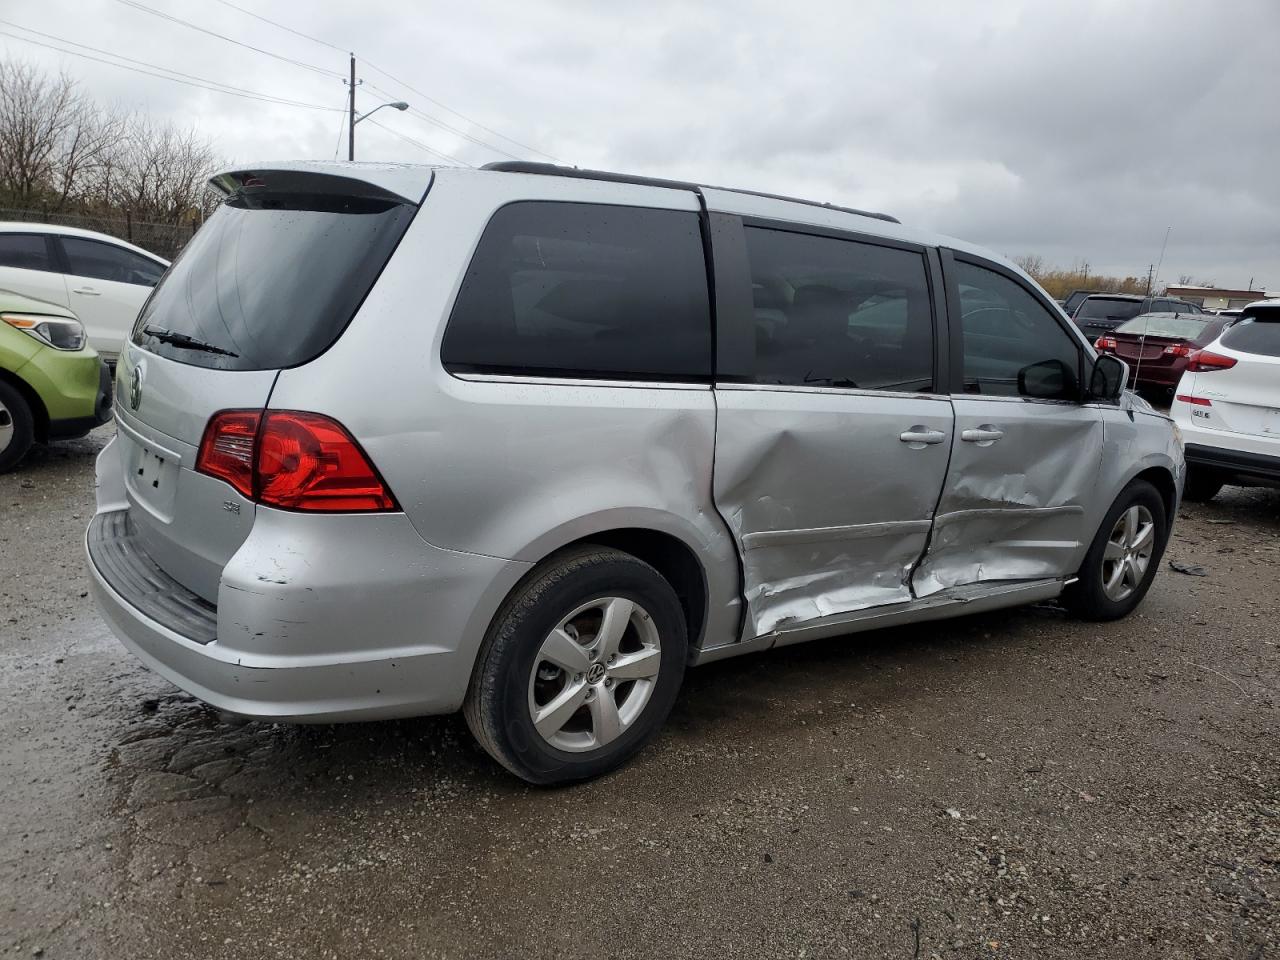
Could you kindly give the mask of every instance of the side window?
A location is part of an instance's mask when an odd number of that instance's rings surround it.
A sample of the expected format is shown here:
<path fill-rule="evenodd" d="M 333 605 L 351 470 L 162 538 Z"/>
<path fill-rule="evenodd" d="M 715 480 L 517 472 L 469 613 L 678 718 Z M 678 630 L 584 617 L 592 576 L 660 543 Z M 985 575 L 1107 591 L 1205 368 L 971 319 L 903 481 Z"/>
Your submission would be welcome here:
<path fill-rule="evenodd" d="M 58 272 L 50 259 L 45 236 L 40 234 L 0 233 L 0 267 L 6 267 L 53 272 Z"/>
<path fill-rule="evenodd" d="M 749 226 L 746 231 L 755 309 L 756 383 L 821 386 L 902 391 L 929 391 L 933 389 L 933 328 L 925 262 L 921 253 L 854 241 Z"/>
<path fill-rule="evenodd" d="M 60 240 L 69 262 L 70 273 L 77 276 L 153 287 L 158 282 L 164 271 L 163 266 L 132 251 L 99 241 L 79 237 L 61 236 Z"/>
<path fill-rule="evenodd" d="M 1048 310 L 1020 284 L 994 271 L 957 260 L 955 270 L 959 290 L 963 343 L 963 388 L 965 393 L 1073 400 L 1079 398 L 1081 350 L 1074 340 L 1063 330 Z"/>
<path fill-rule="evenodd" d="M 463 281 L 442 342 L 442 361 L 450 370 L 614 379 L 707 379 L 711 373 L 711 324 L 708 284 L 699 219 L 694 212 L 575 203 L 524 201 L 502 207 L 490 219 Z"/>

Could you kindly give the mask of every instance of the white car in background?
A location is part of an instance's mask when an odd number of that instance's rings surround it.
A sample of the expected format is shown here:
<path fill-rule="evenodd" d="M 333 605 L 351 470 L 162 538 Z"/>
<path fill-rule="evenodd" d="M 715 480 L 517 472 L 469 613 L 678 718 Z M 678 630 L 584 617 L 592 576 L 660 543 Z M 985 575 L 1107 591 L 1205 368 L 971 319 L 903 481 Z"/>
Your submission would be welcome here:
<path fill-rule="evenodd" d="M 85 326 L 89 343 L 112 366 L 145 300 L 168 266 L 168 261 L 117 238 L 86 230 L 46 223 L 0 222 L 0 288 L 71 309 Z"/>
<path fill-rule="evenodd" d="M 1209 501 L 1226 483 L 1280 487 L 1280 298 L 1248 304 L 1238 321 L 1226 328 L 1215 341 L 1191 356 L 1176 390 L 1171 413 L 1182 433 L 1188 470 L 1184 496 L 1191 501 Z"/>

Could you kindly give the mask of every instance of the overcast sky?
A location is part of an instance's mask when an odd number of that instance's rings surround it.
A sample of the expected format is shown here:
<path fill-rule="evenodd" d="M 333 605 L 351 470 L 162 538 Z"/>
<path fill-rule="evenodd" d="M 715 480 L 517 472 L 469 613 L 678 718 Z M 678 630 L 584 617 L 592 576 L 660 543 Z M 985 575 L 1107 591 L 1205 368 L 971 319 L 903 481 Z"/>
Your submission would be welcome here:
<path fill-rule="evenodd" d="M 448 125 L 519 158 L 543 159 L 517 141 L 568 163 L 747 187 L 891 212 L 905 221 L 971 240 L 1010 255 L 1031 251 L 1062 267 L 1087 260 L 1092 272 L 1142 274 L 1158 258 L 1166 227 L 1173 227 L 1160 278 L 1171 283 L 1184 273 L 1226 285 L 1280 285 L 1280 1 L 1163 2 L 995 0 L 987 2 L 805 2 L 633 3 L 364 0 L 233 0 L 237 6 L 336 45 L 327 47 L 255 19 L 219 0 L 137 0 L 237 40 L 333 72 L 326 76 L 138 10 L 122 0 L 4 0 L 0 30 L 47 42 L 13 24 L 238 88 L 332 108 L 324 110 L 269 104 L 180 85 L 0 36 L 2 54 L 68 72 L 98 98 L 197 127 L 229 161 L 333 157 L 342 121 L 347 48 L 359 58 L 359 109 L 398 97 Z M 507 157 L 415 115 L 383 109 L 376 121 L 472 165 Z M 430 154 L 367 123 L 358 127 L 357 158 L 438 163 Z M 423 93 L 474 120 L 473 124 L 422 97 Z M 375 65 L 422 93 L 414 93 L 371 68 Z"/>

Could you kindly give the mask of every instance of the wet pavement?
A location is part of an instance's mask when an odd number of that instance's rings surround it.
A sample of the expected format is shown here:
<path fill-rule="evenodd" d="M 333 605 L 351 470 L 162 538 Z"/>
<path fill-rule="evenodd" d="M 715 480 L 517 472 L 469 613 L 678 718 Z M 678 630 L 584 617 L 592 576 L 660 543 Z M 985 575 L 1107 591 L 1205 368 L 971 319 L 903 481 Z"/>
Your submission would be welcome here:
<path fill-rule="evenodd" d="M 1212 505 L 1184 507 L 1167 558 L 1205 566 L 1205 578 L 1163 570 L 1139 614 L 1114 625 L 1079 624 L 1048 605 L 789 648 L 692 670 L 665 734 L 625 770 L 592 784 L 554 791 L 528 788 L 501 772 L 472 742 L 459 717 L 359 725 L 292 727 L 220 717 L 147 672 L 112 639 L 87 597 L 80 539 L 92 511 L 92 457 L 110 431 L 36 452 L 19 471 L 0 477 L 0 772 L 5 828 L 0 837 L 0 956 L 89 957 L 934 957 L 1218 957 L 1249 960 L 1280 956 L 1280 777 L 1276 747 L 1280 724 L 1280 492 L 1229 488 Z"/>

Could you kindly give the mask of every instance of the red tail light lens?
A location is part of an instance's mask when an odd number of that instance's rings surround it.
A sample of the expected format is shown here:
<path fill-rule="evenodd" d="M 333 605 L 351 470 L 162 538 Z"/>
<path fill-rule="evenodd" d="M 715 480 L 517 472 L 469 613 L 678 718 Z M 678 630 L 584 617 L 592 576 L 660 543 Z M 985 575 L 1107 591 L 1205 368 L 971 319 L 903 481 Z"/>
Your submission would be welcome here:
<path fill-rule="evenodd" d="M 226 411 L 216 414 L 207 426 L 196 463 L 196 470 L 223 479 L 248 498 L 264 504 L 291 510 L 327 512 L 360 512 L 396 510 L 398 505 L 355 439 L 338 422 L 319 414 L 295 411 Z"/>
<path fill-rule="evenodd" d="M 1221 355 L 1202 350 L 1192 352 L 1186 369 L 1190 372 L 1211 372 L 1217 370 L 1229 369 L 1235 366 L 1237 362 L 1236 358 Z"/>
<path fill-rule="evenodd" d="M 1175 399 L 1192 405 L 1207 406 L 1212 406 L 1211 401 L 1206 398 L 1195 397 L 1190 395 L 1178 394 Z"/>
<path fill-rule="evenodd" d="M 203 435 L 196 462 L 196 471 L 224 480 L 248 499 L 253 499 L 253 477 L 255 440 L 260 420 L 260 411 L 232 411 L 219 412 L 210 418 Z"/>
<path fill-rule="evenodd" d="M 1189 357 L 1194 351 L 1188 344 L 1173 344 L 1165 347 L 1163 352 L 1165 356 L 1184 357 Z"/>
<path fill-rule="evenodd" d="M 1115 338 L 1108 336 L 1104 336 L 1097 339 L 1095 343 L 1095 348 L 1099 351 L 1114 351 L 1117 345 Z"/>

